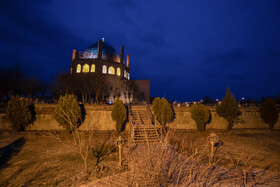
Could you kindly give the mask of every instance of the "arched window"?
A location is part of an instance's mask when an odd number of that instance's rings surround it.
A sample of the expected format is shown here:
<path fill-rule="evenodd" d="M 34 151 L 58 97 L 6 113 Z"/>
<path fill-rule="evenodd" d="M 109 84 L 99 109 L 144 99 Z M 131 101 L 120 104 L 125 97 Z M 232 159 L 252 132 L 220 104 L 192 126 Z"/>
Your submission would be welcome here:
<path fill-rule="evenodd" d="M 120 76 L 121 75 L 121 71 L 120 68 L 117 68 L 117 75 Z"/>
<path fill-rule="evenodd" d="M 128 73 L 128 77 L 127 75 L 128 80 L 130 80 L 130 73 Z"/>
<path fill-rule="evenodd" d="M 108 73 L 111 74 L 115 74 L 115 70 L 114 67 L 110 66 L 112 67 L 109 67 Z"/>
<path fill-rule="evenodd" d="M 89 72 L 89 65 L 88 64 L 84 64 L 82 68 L 82 72 L 86 73 Z"/>
<path fill-rule="evenodd" d="M 95 72 L 95 64 L 92 64 L 91 67 L 91 72 Z"/>
<path fill-rule="evenodd" d="M 124 76 L 126 79 L 126 70 L 124 70 Z"/>
<path fill-rule="evenodd" d="M 105 65 L 103 65 L 102 72 L 103 74 L 107 74 L 107 66 Z"/>
<path fill-rule="evenodd" d="M 77 66 L 76 72 L 79 73 L 81 72 L 81 65 L 79 63 Z"/>

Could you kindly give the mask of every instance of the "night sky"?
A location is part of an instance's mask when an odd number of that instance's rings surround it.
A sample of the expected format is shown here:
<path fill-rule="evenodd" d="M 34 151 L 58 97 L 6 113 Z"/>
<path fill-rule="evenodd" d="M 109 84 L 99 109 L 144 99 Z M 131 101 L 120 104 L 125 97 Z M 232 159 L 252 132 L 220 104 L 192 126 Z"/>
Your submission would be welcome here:
<path fill-rule="evenodd" d="M 244 97 L 248 99 L 259 99 L 265 96 L 275 96 L 280 93 L 280 1 L 265 0 L 261 1 L 255 0 L 219 0 L 192 1 L 180 0 L 173 1 L 169 0 L 104 0 L 100 1 L 86 0 L 77 1 L 71 0 L 43 0 L 8 0 L 1 1 L 0 10 L 0 42 L 1 68 L 10 69 L 18 65 L 23 73 L 32 76 L 36 76 L 44 81 L 49 82 L 59 73 L 68 71 L 71 61 L 73 48 L 82 51 L 103 37 L 119 52 L 122 44 L 125 48 L 125 54 L 131 54 L 131 79 L 151 79 L 151 96 L 165 96 L 169 99 L 180 101 L 200 100 L 205 96 L 222 99 L 228 86 L 238 99 Z"/>

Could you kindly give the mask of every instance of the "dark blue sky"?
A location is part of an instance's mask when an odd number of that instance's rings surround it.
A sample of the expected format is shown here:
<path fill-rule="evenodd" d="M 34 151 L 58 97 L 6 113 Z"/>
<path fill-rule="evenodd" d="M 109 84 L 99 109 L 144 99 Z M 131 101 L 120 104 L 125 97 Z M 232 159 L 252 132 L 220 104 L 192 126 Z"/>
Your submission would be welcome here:
<path fill-rule="evenodd" d="M 214 99 L 223 97 L 228 86 L 239 100 L 242 97 L 256 99 L 265 96 L 274 96 L 280 93 L 280 1 L 265 0 L 261 1 L 255 0 L 226 0 L 207 0 L 203 1 L 195 0 L 190 1 L 182 0 L 151 0 L 147 1 L 123 0 L 104 0 L 100 1 L 86 0 L 77 1 L 71 0 L 60 1 L 50 0 L 41 1 L 37 0 L 11 0 L 1 2 L 0 11 L 0 44 L 1 68 L 12 68 L 19 63 L 23 72 L 29 75 L 38 77 L 46 81 L 52 80 L 57 73 L 67 71 L 71 63 L 72 49 L 84 50 L 90 45 L 103 37 L 119 51 L 121 45 L 125 45 L 125 54 L 131 54 L 131 79 L 151 79 L 151 96 L 165 96 L 169 99 L 182 101 L 199 100 L 208 95 Z"/>

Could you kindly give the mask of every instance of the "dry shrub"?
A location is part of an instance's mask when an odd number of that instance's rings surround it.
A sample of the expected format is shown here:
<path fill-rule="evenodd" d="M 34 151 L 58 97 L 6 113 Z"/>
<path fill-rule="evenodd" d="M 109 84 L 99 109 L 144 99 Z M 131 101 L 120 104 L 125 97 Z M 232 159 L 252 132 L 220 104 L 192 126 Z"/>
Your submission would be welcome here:
<path fill-rule="evenodd" d="M 205 154 L 200 152 L 198 149 L 191 151 L 191 154 L 184 154 L 178 153 L 174 147 L 166 141 L 161 143 L 148 144 L 150 143 L 134 145 L 132 143 L 127 149 L 127 156 L 130 167 L 130 173 L 129 173 L 131 181 L 130 182 L 132 185 L 137 183 L 143 185 L 158 186 L 181 185 L 200 185 L 211 184 L 216 177 L 212 177 L 213 171 L 217 162 L 209 164 L 204 164 L 200 162 L 200 157 Z M 205 147 L 202 151 L 206 151 Z M 168 134 L 166 139 L 168 139 Z"/>
<path fill-rule="evenodd" d="M 263 148 L 251 154 L 239 154 L 238 156 L 230 154 L 230 151 L 223 148 L 226 145 L 216 147 L 214 155 L 215 159 L 208 163 L 211 153 L 211 147 L 203 135 L 203 138 L 184 133 L 185 137 L 177 136 L 176 139 L 181 141 L 172 142 L 172 146 L 169 142 L 174 140 L 173 134 L 168 134 L 163 143 L 145 144 L 129 144 L 126 148 L 126 154 L 130 168 L 129 175 L 130 183 L 132 186 L 137 184 L 147 186 L 209 186 L 216 185 L 237 186 L 274 185 L 279 181 L 279 174 L 256 169 L 255 168 L 256 164 L 262 160 L 257 159 L 257 155 L 262 154 Z M 233 167 L 230 168 L 220 165 L 220 162 L 226 162 L 231 162 Z"/>

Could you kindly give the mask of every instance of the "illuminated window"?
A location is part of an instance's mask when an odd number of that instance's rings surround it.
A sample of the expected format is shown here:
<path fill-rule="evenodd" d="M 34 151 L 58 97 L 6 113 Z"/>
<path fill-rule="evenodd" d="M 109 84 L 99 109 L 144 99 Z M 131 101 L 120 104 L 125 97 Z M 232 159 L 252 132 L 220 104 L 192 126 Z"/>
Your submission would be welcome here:
<path fill-rule="evenodd" d="M 128 73 L 128 77 L 127 75 L 128 80 L 130 80 L 130 73 Z"/>
<path fill-rule="evenodd" d="M 91 72 L 95 72 L 95 64 L 92 64 L 91 67 Z"/>
<path fill-rule="evenodd" d="M 124 70 L 124 77 L 126 77 L 126 70 Z"/>
<path fill-rule="evenodd" d="M 121 71 L 120 68 L 117 68 L 117 75 L 120 76 L 121 75 Z"/>
<path fill-rule="evenodd" d="M 105 65 L 103 65 L 102 72 L 103 74 L 107 74 L 107 66 Z"/>
<path fill-rule="evenodd" d="M 76 72 L 79 73 L 81 72 L 81 65 L 79 63 L 77 66 Z"/>
<path fill-rule="evenodd" d="M 111 74 L 115 74 L 115 70 L 114 67 L 110 66 L 112 67 L 109 67 L 108 73 Z"/>
<path fill-rule="evenodd" d="M 84 64 L 82 68 L 82 72 L 86 72 L 85 73 L 89 72 L 89 65 L 88 64 Z"/>

